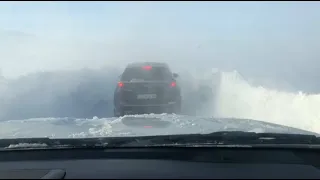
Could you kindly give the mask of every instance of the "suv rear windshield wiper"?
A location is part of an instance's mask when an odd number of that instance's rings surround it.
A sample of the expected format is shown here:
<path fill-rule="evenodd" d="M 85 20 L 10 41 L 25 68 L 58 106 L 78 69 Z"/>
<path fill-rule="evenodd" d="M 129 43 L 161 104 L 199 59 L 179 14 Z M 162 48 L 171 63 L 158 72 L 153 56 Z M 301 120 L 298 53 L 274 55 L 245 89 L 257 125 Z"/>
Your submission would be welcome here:
<path fill-rule="evenodd" d="M 0 139 L 0 147 L 2 150 L 7 149 L 39 149 L 47 148 L 45 149 L 60 148 L 97 148 L 120 147 L 139 147 L 162 146 L 236 146 L 251 147 L 282 146 L 289 147 L 293 146 L 298 147 L 315 147 L 320 145 L 320 138 L 314 135 L 292 134 L 266 133 L 260 133 L 236 131 L 222 131 L 206 134 L 192 134 L 170 135 L 148 136 L 124 137 L 113 137 L 91 138 L 67 139 L 34 138 L 3 139 Z"/>

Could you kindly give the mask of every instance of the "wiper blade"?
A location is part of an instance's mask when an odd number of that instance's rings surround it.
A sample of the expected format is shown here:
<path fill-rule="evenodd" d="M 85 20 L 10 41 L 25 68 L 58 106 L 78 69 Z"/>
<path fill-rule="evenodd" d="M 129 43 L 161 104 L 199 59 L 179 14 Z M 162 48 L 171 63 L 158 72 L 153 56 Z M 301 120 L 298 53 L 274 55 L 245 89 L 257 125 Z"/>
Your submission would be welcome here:
<path fill-rule="evenodd" d="M 170 135 L 148 136 L 124 137 L 111 137 L 93 138 L 61 139 L 39 138 L 29 138 L 7 139 L 0 139 L 0 149 L 25 149 L 32 148 L 30 149 L 44 148 L 48 149 L 65 148 L 98 148 L 121 147 L 132 147 L 165 146 L 177 146 L 212 145 L 229 145 L 233 146 L 250 145 L 298 145 L 320 145 L 320 138 L 313 135 L 289 134 L 271 133 L 260 133 L 237 131 L 220 131 L 207 134 L 190 134 Z"/>
<path fill-rule="evenodd" d="M 181 146 L 205 145 L 260 145 L 273 145 L 277 144 L 288 145 L 298 144 L 305 145 L 320 145 L 320 138 L 314 135 L 295 134 L 267 133 L 261 133 L 238 131 L 220 131 L 207 134 L 192 134 L 172 135 L 145 137 L 136 137 L 136 142 L 131 142 L 130 145 L 133 146 L 145 145 L 146 146 Z M 123 145 L 127 146 L 130 144 L 125 144 Z"/>
<path fill-rule="evenodd" d="M 0 148 L 1 150 L 8 149 L 12 150 L 13 149 L 40 149 L 47 148 L 45 149 L 62 148 L 96 148 L 109 146 L 110 141 L 112 144 L 111 146 L 120 145 L 128 142 L 129 141 L 133 141 L 131 137 L 127 138 L 128 137 L 121 138 L 123 137 L 105 137 L 103 138 L 79 138 L 75 139 L 71 138 L 65 139 L 61 139 L 39 138 L 27 138 L 5 139 L 0 139 Z"/>
<path fill-rule="evenodd" d="M 14 139 L 0 139 L 0 148 L 17 149 L 24 147 L 23 148 L 41 148 L 50 146 L 50 139 L 48 138 L 16 138 Z"/>
<path fill-rule="evenodd" d="M 215 132 L 202 135 L 205 137 L 210 138 L 217 140 L 224 141 L 224 143 L 232 143 L 230 144 L 237 142 L 237 144 L 291 144 L 320 144 L 320 138 L 314 135 L 301 134 L 297 134 L 275 133 L 257 133 L 253 132 L 235 131 L 218 131 L 220 132 Z"/>
<path fill-rule="evenodd" d="M 4 150 L 9 149 L 11 150 L 16 149 L 55 149 L 60 148 L 58 149 L 65 148 L 98 148 L 113 147 L 117 147 L 129 145 L 129 147 L 132 142 L 135 146 L 137 142 L 140 143 L 144 139 L 148 139 L 148 135 L 144 137 L 113 137 L 91 138 L 73 138 L 61 139 L 39 138 L 27 138 L 5 139 L 0 139 L 0 150 Z M 140 145 L 142 146 L 144 145 L 148 142 L 146 142 Z"/>

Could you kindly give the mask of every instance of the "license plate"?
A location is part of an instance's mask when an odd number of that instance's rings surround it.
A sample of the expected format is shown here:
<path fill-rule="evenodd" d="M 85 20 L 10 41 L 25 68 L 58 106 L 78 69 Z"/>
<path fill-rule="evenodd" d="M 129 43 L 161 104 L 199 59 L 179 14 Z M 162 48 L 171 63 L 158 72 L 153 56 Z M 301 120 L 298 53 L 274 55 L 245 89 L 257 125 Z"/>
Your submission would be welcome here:
<path fill-rule="evenodd" d="M 139 94 L 138 96 L 137 94 L 137 99 L 153 99 L 157 98 L 157 95 L 155 94 Z"/>

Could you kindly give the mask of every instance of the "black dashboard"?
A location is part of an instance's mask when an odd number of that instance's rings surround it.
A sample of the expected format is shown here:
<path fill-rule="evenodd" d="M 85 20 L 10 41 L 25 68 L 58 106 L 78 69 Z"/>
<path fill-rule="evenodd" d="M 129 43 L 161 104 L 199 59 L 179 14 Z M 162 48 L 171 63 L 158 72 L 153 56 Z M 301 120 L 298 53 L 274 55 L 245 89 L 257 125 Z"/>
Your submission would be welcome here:
<path fill-rule="evenodd" d="M 233 178 L 242 179 L 247 178 L 251 179 L 263 178 L 302 179 L 300 178 L 315 179 L 320 179 L 320 151 L 316 149 L 292 149 L 234 148 L 186 147 L 156 147 L 152 148 L 124 148 L 94 149 L 76 149 L 26 150 L 0 151 L 0 179 L 15 179 L 19 178 L 26 179 L 72 179 L 76 178 L 85 179 L 116 179 L 123 178 L 138 179 L 138 178 L 147 179 L 171 178 L 180 179 L 187 178 L 192 179 Z"/>

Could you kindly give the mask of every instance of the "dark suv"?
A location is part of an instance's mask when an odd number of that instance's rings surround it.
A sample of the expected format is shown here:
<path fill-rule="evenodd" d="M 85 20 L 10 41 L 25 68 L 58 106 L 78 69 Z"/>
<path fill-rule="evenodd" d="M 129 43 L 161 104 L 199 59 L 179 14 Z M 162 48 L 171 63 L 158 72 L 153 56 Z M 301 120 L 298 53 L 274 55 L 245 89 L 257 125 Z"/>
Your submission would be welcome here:
<path fill-rule="evenodd" d="M 114 93 L 114 115 L 118 117 L 126 114 L 165 113 L 180 113 L 181 107 L 181 97 L 180 88 L 176 81 L 178 74 L 172 73 L 168 65 L 164 63 L 156 63 L 147 62 L 143 63 L 133 63 L 128 65 L 125 69 L 121 76 Z"/>

